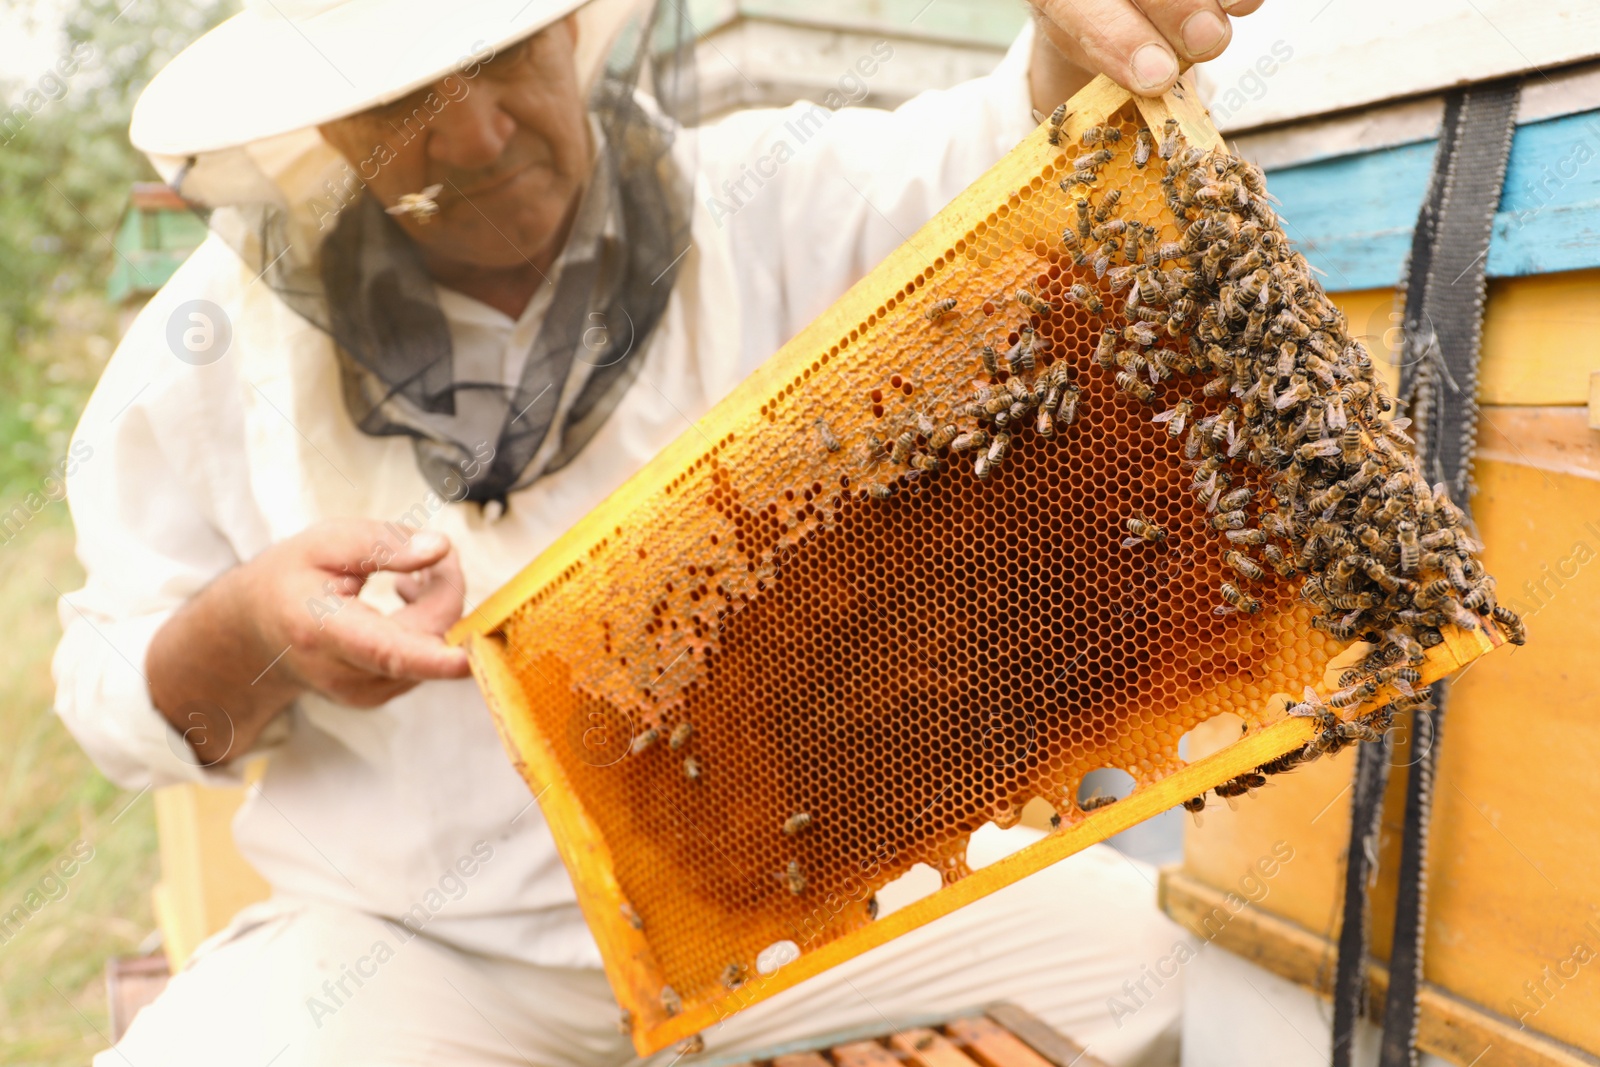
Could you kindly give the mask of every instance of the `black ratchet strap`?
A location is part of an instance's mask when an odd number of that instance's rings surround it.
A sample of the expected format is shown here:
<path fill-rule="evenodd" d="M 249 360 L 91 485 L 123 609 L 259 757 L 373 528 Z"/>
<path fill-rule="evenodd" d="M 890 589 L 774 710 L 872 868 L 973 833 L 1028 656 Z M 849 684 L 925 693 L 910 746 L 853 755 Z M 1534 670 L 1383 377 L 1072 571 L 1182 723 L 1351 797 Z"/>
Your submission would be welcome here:
<path fill-rule="evenodd" d="M 1469 512 L 1478 415 L 1476 400 L 1489 245 L 1514 133 L 1520 86 L 1514 79 L 1453 91 L 1447 98 L 1429 189 L 1416 225 L 1404 286 L 1405 309 L 1400 392 L 1411 401 L 1412 429 L 1425 474 L 1446 486 L 1454 503 Z M 1380 1067 L 1414 1067 L 1416 1062 L 1417 996 L 1422 979 L 1426 910 L 1427 839 L 1446 693 L 1443 683 L 1433 686 L 1434 711 L 1420 710 L 1413 717 L 1388 995 L 1383 1009 Z M 1352 838 L 1335 988 L 1333 1064 L 1349 1067 L 1355 1023 L 1365 986 L 1367 866 L 1374 863 L 1384 787 L 1370 782 L 1387 778 L 1388 746 L 1363 745 L 1358 758 L 1356 794 L 1352 804 Z"/>

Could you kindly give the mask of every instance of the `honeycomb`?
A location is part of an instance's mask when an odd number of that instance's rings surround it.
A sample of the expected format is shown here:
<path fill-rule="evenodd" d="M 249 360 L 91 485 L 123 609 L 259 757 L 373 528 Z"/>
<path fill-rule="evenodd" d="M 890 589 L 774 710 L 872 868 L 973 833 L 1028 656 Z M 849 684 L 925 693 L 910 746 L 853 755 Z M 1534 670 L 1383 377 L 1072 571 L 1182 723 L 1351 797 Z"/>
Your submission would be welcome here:
<path fill-rule="evenodd" d="M 1137 367 L 1132 384 L 1096 359 L 1104 331 L 1137 322 L 1107 267 L 1074 253 L 1079 194 L 1163 244 L 1184 238 L 1161 181 L 1176 130 L 1187 144 L 1215 147 L 1215 133 L 1184 99 L 1138 102 L 1101 87 L 1076 100 L 1059 133 L 1037 133 L 482 610 L 491 619 L 474 659 L 512 753 L 546 806 L 641 1053 L 783 987 L 772 976 L 809 953 L 833 962 L 870 945 L 878 888 L 924 863 L 940 873 L 947 894 L 1005 884 L 965 864 L 968 837 L 987 822 L 1010 827 L 1036 797 L 1052 806 L 1059 834 L 1104 815 L 1110 798 L 1077 799 L 1086 774 L 1110 766 L 1133 776 L 1136 798 L 1186 768 L 1178 744 L 1195 725 L 1226 711 L 1261 729 L 1292 713 L 1327 716 L 1319 740 L 1283 742 L 1261 769 L 1278 770 L 1371 731 L 1334 727 L 1397 694 L 1374 684 L 1332 716 L 1316 697 L 1376 639 L 1269 569 L 1247 580 L 1212 496 L 1197 490 L 1194 426 L 1214 426 L 1234 400 Z M 1011 420 L 1009 452 L 965 447 L 1015 382 L 1059 395 Z M 1228 458 L 1226 489 L 1262 522 L 1282 471 Z M 1230 797 L 1260 783 L 1254 773 L 1200 783 Z M 1119 149 L 1087 172 L 1078 161 L 1109 141 Z M 496 656 L 504 676 L 481 669 L 482 655 Z"/>

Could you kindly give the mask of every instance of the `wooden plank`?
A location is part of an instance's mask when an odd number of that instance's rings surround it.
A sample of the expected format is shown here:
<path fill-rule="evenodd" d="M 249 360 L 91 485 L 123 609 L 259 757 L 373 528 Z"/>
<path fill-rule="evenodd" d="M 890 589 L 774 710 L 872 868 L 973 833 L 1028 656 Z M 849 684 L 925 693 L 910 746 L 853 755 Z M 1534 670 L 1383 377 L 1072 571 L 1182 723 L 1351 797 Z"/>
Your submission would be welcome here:
<path fill-rule="evenodd" d="M 832 1063 L 824 1056 L 817 1052 L 812 1051 L 786 1054 L 775 1057 L 771 1062 L 771 1067 L 833 1067 Z"/>
<path fill-rule="evenodd" d="M 1333 942 L 1261 909 L 1247 906 L 1220 928 L 1210 919 L 1232 908 L 1227 895 L 1174 868 L 1161 873 L 1158 898 L 1165 913 L 1203 939 L 1327 999 L 1331 993 Z M 1452 995 L 1432 983 L 1424 983 L 1419 994 L 1418 1048 L 1465 1067 L 1592 1067 L 1600 1061 L 1576 1049 Z M 1382 1005 L 1388 986 L 1387 969 L 1374 963 L 1368 967 L 1368 1004 Z"/>
<path fill-rule="evenodd" d="M 1589 427 L 1588 408 L 1556 406 L 1552 407 L 1485 407 L 1481 409 L 1477 455 L 1479 460 L 1523 466 L 1575 478 L 1600 481 L 1600 433 Z"/>
<path fill-rule="evenodd" d="M 1051 1063 L 1018 1038 L 1001 1027 L 993 1019 L 986 1017 L 972 1017 L 952 1021 L 946 1027 L 946 1033 L 984 1067 L 1052 1067 Z"/>
<path fill-rule="evenodd" d="M 890 1046 L 914 1067 L 980 1067 L 954 1044 L 935 1030 L 918 1027 L 895 1034 L 889 1041 Z"/>
<path fill-rule="evenodd" d="M 831 1049 L 831 1055 L 836 1067 L 901 1067 L 899 1059 L 877 1041 L 869 1040 L 840 1045 Z"/>
<path fill-rule="evenodd" d="M 1056 1067 L 1107 1067 L 1098 1057 L 1088 1056 L 1084 1047 L 1048 1025 L 1018 1005 L 1005 1003 L 990 1006 L 985 1010 L 988 1016 Z"/>
<path fill-rule="evenodd" d="M 1574 4 L 1531 5 L 1512 0 L 1408 0 L 1404 4 L 1379 0 L 1342 0 L 1331 9 L 1320 3 L 1291 5 L 1233 21 L 1234 39 L 1225 54 L 1205 65 L 1215 104 L 1229 113 L 1220 124 L 1227 130 L 1242 130 L 1449 88 L 1468 80 L 1485 80 L 1527 71 L 1540 71 L 1585 59 L 1600 51 L 1600 7 Z M 1276 66 L 1258 67 L 1262 59 L 1277 59 Z"/>

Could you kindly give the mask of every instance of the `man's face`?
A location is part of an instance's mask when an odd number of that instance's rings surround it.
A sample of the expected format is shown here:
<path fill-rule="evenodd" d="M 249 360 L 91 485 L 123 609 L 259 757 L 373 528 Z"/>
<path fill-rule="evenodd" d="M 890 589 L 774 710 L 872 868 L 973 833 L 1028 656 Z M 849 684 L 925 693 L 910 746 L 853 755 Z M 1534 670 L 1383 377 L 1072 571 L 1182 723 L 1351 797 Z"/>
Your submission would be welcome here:
<path fill-rule="evenodd" d="M 438 213 L 425 220 L 403 215 L 398 222 L 428 255 L 464 266 L 486 269 L 521 267 L 564 238 L 565 225 L 592 168 L 591 134 L 574 61 L 576 20 L 569 18 L 503 51 L 470 77 L 455 73 L 398 101 L 320 127 L 322 134 L 351 164 L 384 206 L 395 206 L 402 196 L 439 184 Z"/>

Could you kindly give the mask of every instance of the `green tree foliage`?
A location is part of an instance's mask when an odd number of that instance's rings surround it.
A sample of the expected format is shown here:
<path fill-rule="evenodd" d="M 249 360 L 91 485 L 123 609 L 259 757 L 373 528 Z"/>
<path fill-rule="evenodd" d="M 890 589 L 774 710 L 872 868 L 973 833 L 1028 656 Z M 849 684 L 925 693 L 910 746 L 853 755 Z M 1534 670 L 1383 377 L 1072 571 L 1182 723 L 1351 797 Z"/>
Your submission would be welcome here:
<path fill-rule="evenodd" d="M 127 128 L 134 101 L 156 71 L 183 47 L 237 8 L 236 0 L 82 0 L 65 18 L 57 55 L 63 62 L 59 70 L 26 83 L 0 84 L 0 398 L 0 494 L 7 498 L 34 487 L 57 459 L 100 365 L 57 344 L 64 321 L 82 331 L 108 333 L 114 319 L 102 305 L 105 279 L 116 254 L 111 241 L 126 205 L 130 182 L 157 178 L 149 164 L 128 142 Z M 91 347 L 102 356 L 109 348 L 103 343 Z M 42 0 L 20 0 L 28 7 Z"/>

